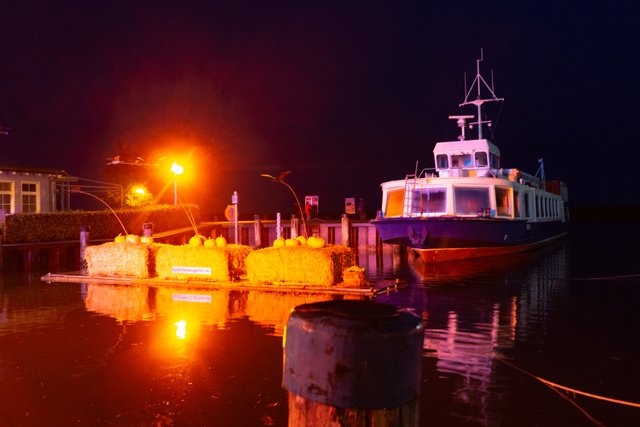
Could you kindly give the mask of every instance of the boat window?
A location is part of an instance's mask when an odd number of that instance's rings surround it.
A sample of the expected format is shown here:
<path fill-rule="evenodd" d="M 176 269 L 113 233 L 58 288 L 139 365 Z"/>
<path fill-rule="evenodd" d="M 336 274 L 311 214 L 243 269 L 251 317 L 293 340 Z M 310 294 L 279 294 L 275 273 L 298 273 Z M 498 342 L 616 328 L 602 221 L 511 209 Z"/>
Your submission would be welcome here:
<path fill-rule="evenodd" d="M 397 189 L 399 190 L 388 191 L 387 196 L 385 210 L 385 217 L 394 217 L 401 216 L 403 211 L 404 189 Z"/>
<path fill-rule="evenodd" d="M 489 200 L 489 193 L 487 188 L 474 188 L 456 187 L 454 190 L 455 214 L 468 215 L 472 214 L 476 215 L 480 212 L 490 207 Z"/>
<path fill-rule="evenodd" d="M 511 216 L 511 206 L 509 202 L 509 188 L 497 187 L 495 188 L 496 206 L 497 216 Z"/>
<path fill-rule="evenodd" d="M 436 163 L 437 163 L 436 167 L 439 169 L 447 169 L 449 168 L 448 157 L 446 154 L 438 154 L 436 157 Z"/>
<path fill-rule="evenodd" d="M 520 193 L 516 191 L 514 191 L 514 216 L 519 217 L 520 217 L 521 213 L 520 212 Z"/>
<path fill-rule="evenodd" d="M 488 166 L 487 153 L 485 152 L 476 152 L 475 155 L 475 163 L 477 167 L 484 167 Z"/>
<path fill-rule="evenodd" d="M 446 212 L 446 188 L 420 188 L 414 192 L 412 209 L 412 213 L 442 213 Z"/>
<path fill-rule="evenodd" d="M 500 157 L 497 155 L 493 153 L 490 153 L 490 167 L 494 169 L 499 169 L 500 167 Z"/>
<path fill-rule="evenodd" d="M 452 167 L 454 168 L 471 167 L 472 165 L 472 159 L 470 154 L 459 154 L 455 155 L 451 155 Z"/>
<path fill-rule="evenodd" d="M 537 194 L 535 197 L 535 208 L 536 216 L 538 219 L 541 215 L 540 210 L 540 202 L 539 197 Z"/>
<path fill-rule="evenodd" d="M 531 215 L 530 211 L 530 207 L 529 194 L 525 193 L 524 196 L 524 203 L 525 217 L 530 217 Z"/>
<path fill-rule="evenodd" d="M 549 198 L 545 198 L 545 216 L 548 217 L 550 216 L 550 202 Z"/>

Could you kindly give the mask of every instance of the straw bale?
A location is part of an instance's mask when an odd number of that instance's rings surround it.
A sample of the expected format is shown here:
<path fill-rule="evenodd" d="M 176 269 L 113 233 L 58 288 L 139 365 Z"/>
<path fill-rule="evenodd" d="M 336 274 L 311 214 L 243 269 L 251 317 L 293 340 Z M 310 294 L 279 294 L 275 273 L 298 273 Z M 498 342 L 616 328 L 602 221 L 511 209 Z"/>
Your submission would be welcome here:
<path fill-rule="evenodd" d="M 342 246 L 327 246 L 323 248 L 311 248 L 307 246 L 296 246 L 294 247 L 270 247 L 251 252 L 246 258 L 247 276 L 249 280 L 262 283 L 291 283 L 308 284 L 322 286 L 329 286 L 342 282 L 342 272 L 344 264 L 352 262 L 352 255 L 349 255 L 350 249 Z"/>
<path fill-rule="evenodd" d="M 89 276 L 125 276 L 139 278 L 147 278 L 155 275 L 155 262 L 156 246 L 139 243 L 121 243 L 109 242 L 101 245 L 88 246 L 85 251 L 85 260 L 87 264 L 87 272 Z"/>
<path fill-rule="evenodd" d="M 155 298 L 155 306 L 157 313 L 171 321 L 178 320 L 185 320 L 189 322 L 196 322 L 211 325 L 221 325 L 226 323 L 230 317 L 229 308 L 229 292 L 221 290 L 211 291 L 199 289 L 179 289 L 161 286 L 156 289 Z"/>
<path fill-rule="evenodd" d="M 88 283 L 85 301 L 86 310 L 110 316 L 115 318 L 119 321 L 138 321 L 147 318 L 151 313 L 149 305 L 149 288 L 146 286 L 137 286 Z"/>
<path fill-rule="evenodd" d="M 192 279 L 214 281 L 230 281 L 228 262 L 228 255 L 224 248 L 210 248 L 202 246 L 195 246 L 183 245 L 179 246 L 163 245 L 158 250 L 156 257 L 156 272 L 158 277 L 166 279 Z"/>
<path fill-rule="evenodd" d="M 354 288 L 359 288 L 364 287 L 368 285 L 368 281 L 367 281 L 364 268 L 356 266 L 352 266 L 343 270 L 343 280 L 341 284 L 339 284 L 343 287 Z"/>
<path fill-rule="evenodd" d="M 226 253 L 227 253 L 229 274 L 231 279 L 239 279 L 241 276 L 246 275 L 246 268 L 245 259 L 252 250 L 249 246 L 237 244 L 228 244 L 223 247 Z"/>

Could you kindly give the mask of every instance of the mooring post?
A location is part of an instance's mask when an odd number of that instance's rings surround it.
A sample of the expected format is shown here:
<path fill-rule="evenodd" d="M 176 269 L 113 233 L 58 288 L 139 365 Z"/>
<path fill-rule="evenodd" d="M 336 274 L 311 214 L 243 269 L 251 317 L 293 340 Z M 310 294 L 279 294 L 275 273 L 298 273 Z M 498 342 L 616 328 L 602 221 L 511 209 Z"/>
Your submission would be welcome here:
<path fill-rule="evenodd" d="M 352 427 L 364 425 L 375 427 L 408 426 L 419 427 L 419 397 L 422 380 L 422 355 L 424 328 L 420 318 L 411 312 L 392 305 L 363 300 L 332 300 L 301 305 L 294 308 L 287 322 L 284 341 L 283 387 L 288 391 L 289 411 L 289 425 L 302 427 L 321 426 Z"/>
<path fill-rule="evenodd" d="M 349 241 L 349 236 L 350 224 L 349 219 L 347 214 L 342 214 L 341 223 L 342 245 L 345 246 L 349 246 L 350 242 Z"/>
<path fill-rule="evenodd" d="M 295 240 L 298 236 L 299 224 L 299 220 L 294 213 L 291 216 L 290 238 Z"/>
<path fill-rule="evenodd" d="M 86 271 L 87 266 L 85 258 L 85 254 L 86 248 L 88 244 L 89 238 L 89 232 L 85 226 L 82 226 L 80 230 L 80 244 L 79 259 L 80 271 Z"/>
<path fill-rule="evenodd" d="M 254 247 L 259 250 L 262 246 L 262 229 L 260 215 L 256 214 L 255 216 L 254 214 Z"/>

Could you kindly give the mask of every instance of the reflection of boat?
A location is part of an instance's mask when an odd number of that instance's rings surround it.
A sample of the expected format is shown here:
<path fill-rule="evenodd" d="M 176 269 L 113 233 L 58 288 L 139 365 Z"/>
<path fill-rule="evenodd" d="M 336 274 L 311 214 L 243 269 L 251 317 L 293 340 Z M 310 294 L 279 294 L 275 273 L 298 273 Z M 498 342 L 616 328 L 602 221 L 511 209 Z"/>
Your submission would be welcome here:
<path fill-rule="evenodd" d="M 434 150 L 435 170 L 418 170 L 402 179 L 382 183 L 382 210 L 373 222 L 383 242 L 403 245 L 416 250 L 426 262 L 438 262 L 498 255 L 523 251 L 565 235 L 568 217 L 566 211 L 567 189 L 563 182 L 545 180 L 542 160 L 535 176 L 514 168 L 501 168 L 499 147 L 483 137 L 483 127 L 491 124 L 481 116 L 483 103 L 501 101 L 480 74 L 481 58 L 476 61 L 477 74 L 473 83 L 460 107 L 474 106 L 478 109 L 475 121 L 467 122 L 475 117 L 468 115 L 453 116 L 461 130 L 458 140 L 436 143 Z M 478 139 L 465 139 L 465 130 L 476 126 Z"/>

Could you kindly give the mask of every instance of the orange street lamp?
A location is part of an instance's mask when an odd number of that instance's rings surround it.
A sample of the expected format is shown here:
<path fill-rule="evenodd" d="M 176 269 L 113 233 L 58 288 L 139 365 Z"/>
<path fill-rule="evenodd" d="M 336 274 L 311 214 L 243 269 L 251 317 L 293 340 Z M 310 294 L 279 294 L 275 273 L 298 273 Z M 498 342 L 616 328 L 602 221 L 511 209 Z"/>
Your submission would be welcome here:
<path fill-rule="evenodd" d="M 184 171 L 184 167 L 174 161 L 171 166 L 171 170 L 174 174 L 174 205 L 177 205 L 178 201 L 177 190 L 177 176 L 182 174 Z"/>

